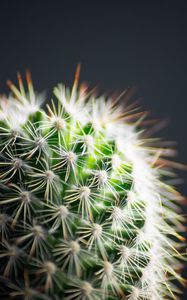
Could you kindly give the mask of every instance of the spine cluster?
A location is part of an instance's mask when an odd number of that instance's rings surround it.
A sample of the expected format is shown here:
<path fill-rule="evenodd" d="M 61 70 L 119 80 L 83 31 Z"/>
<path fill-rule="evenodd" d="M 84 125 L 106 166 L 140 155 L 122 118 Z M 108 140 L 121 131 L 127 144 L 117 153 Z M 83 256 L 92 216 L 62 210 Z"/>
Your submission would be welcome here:
<path fill-rule="evenodd" d="M 18 75 L 19 88 L 8 82 L 12 92 L 9 98 L 1 97 L 0 102 L 0 284 L 0 295 L 6 299 L 40 300 L 44 299 L 59 300 L 95 300 L 106 299 L 149 300 L 179 299 L 180 290 L 175 282 L 185 283 L 180 274 L 183 257 L 181 250 L 184 240 L 181 234 L 184 229 L 182 224 L 184 220 L 180 213 L 180 203 L 182 196 L 171 186 L 166 183 L 166 177 L 174 175 L 165 156 L 173 153 L 165 147 L 155 147 L 156 140 L 141 138 L 145 131 L 138 129 L 145 115 L 139 113 L 133 105 L 122 107 L 118 101 L 95 96 L 84 86 L 78 87 L 79 66 L 71 90 L 60 84 L 54 90 L 54 100 L 43 109 L 43 96 L 35 94 L 29 72 L 27 73 L 28 91 L 25 91 L 21 77 Z"/>

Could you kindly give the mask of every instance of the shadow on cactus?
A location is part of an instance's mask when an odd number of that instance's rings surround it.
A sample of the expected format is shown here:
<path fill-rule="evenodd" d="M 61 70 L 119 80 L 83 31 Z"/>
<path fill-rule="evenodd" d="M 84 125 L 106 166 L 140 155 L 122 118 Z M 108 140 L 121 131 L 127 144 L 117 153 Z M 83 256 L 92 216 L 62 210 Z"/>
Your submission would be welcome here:
<path fill-rule="evenodd" d="M 184 219 L 180 212 L 180 203 L 184 198 L 166 181 L 175 175 L 172 168 L 179 164 L 168 162 L 167 156 L 173 155 L 173 150 L 163 146 L 158 146 L 159 140 L 146 137 L 145 121 L 146 113 L 139 113 L 135 104 L 120 104 L 120 97 L 114 100 L 103 97 L 96 97 L 94 93 L 89 91 L 85 85 L 78 87 L 80 67 L 78 65 L 73 86 L 70 90 L 60 83 L 54 90 L 54 100 L 43 109 L 43 96 L 35 93 L 29 72 L 26 72 L 28 91 L 24 88 L 21 76 L 18 74 L 19 89 L 9 81 L 8 84 L 12 92 L 8 98 L 1 96 L 0 103 L 0 237 L 0 291 L 1 299 L 35 300 L 50 299 L 83 300 L 118 299 L 139 300 L 180 299 L 180 286 L 186 282 L 180 274 L 184 258 L 181 250 L 184 246 L 183 225 Z M 120 95 L 124 99 L 128 98 L 128 91 Z"/>

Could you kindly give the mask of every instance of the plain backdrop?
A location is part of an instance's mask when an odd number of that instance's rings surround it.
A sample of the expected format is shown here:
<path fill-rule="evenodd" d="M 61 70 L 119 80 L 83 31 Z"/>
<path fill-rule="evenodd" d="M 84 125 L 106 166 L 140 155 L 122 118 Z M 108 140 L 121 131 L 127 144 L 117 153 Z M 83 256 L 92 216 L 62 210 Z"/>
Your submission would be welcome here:
<path fill-rule="evenodd" d="M 174 1 L 170 0 L 154 1 L 124 1 L 54 1 L 41 0 L 23 1 L 19 0 L 13 1 L 1 1 L 0 8 L 0 93 L 8 92 L 6 85 L 6 79 L 16 80 L 16 72 L 20 71 L 23 75 L 26 68 L 31 70 L 35 85 L 38 91 L 47 90 L 50 98 L 53 85 L 63 81 L 68 85 L 72 84 L 75 69 L 78 62 L 82 63 L 81 80 L 86 80 L 93 88 L 96 84 L 100 92 L 108 92 L 121 91 L 130 86 L 137 86 L 136 98 L 141 98 L 140 102 L 143 109 L 152 111 L 152 117 L 170 120 L 169 126 L 159 134 L 169 140 L 177 141 L 178 153 L 178 161 L 187 163 L 187 31 L 187 16 L 186 1 Z M 179 189 L 187 196 L 187 181 Z M 185 178 L 187 174 L 180 174 Z M 182 299 L 186 299 L 187 295 Z"/>

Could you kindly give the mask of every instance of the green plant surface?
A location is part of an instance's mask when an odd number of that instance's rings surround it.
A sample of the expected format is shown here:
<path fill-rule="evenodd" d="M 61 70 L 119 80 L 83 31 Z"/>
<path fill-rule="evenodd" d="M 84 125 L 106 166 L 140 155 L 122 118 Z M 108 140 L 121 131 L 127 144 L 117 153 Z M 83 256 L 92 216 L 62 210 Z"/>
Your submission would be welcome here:
<path fill-rule="evenodd" d="M 181 250 L 184 245 L 184 239 L 182 235 L 184 218 L 180 212 L 180 203 L 183 198 L 173 187 L 167 184 L 166 178 L 174 176 L 174 172 L 165 156 L 172 154 L 173 150 L 156 146 L 157 139 L 146 139 L 146 129 L 141 124 L 147 114 L 137 112 L 137 108 L 132 105 L 121 105 L 119 100 L 107 99 L 103 96 L 97 97 L 84 85 L 78 86 L 79 65 L 72 90 L 61 84 L 55 87 L 53 100 L 44 107 L 44 97 L 34 91 L 29 71 L 27 75 L 28 91 L 24 88 L 21 77 L 18 73 L 18 88 L 9 81 L 8 83 L 12 92 L 8 98 L 1 96 L 0 101 L 0 273 L 0 294 L 2 299 L 47 300 L 93 300 L 108 299 L 149 300 L 180 299 L 180 288 L 175 284 L 177 279 L 182 285 L 186 282 L 179 273 L 184 257 Z"/>

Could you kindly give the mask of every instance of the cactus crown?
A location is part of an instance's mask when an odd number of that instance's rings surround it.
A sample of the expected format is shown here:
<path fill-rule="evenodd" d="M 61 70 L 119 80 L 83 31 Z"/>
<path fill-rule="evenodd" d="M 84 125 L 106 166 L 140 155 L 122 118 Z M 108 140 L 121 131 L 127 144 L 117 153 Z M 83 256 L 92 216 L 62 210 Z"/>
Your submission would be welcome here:
<path fill-rule="evenodd" d="M 176 279 L 183 283 L 183 279 L 178 272 L 181 267 L 181 257 L 180 250 L 183 240 L 181 235 L 183 218 L 179 213 L 181 196 L 173 187 L 164 182 L 165 177 L 173 174 L 163 156 L 173 152 L 165 148 L 155 147 L 156 140 L 141 138 L 142 131 L 139 126 L 144 116 L 138 113 L 133 105 L 122 107 L 117 101 L 103 97 L 97 98 L 82 85 L 78 89 L 78 77 L 80 69 L 78 66 L 72 90 L 61 84 L 54 89 L 55 99 L 44 109 L 40 108 L 44 98 L 35 93 L 29 72 L 27 72 L 28 91 L 25 91 L 21 77 L 18 75 L 19 88 L 8 82 L 12 92 L 8 99 L 2 97 L 0 101 L 0 217 L 0 279 L 1 283 L 0 294 L 6 299 L 53 299 L 80 300 L 121 299 L 137 300 L 150 299 L 176 299 L 176 294 L 181 291 L 174 285 Z"/>

